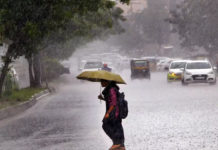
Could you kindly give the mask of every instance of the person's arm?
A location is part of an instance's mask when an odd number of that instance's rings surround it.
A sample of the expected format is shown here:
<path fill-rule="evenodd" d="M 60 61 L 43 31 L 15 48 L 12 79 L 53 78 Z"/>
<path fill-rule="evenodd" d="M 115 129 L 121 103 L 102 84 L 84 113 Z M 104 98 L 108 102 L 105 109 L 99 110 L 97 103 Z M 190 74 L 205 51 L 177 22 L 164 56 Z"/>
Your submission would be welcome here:
<path fill-rule="evenodd" d="M 110 106 L 110 107 L 106 114 L 105 113 L 105 118 L 109 118 L 109 114 L 111 113 L 114 108 L 114 106 Z"/>

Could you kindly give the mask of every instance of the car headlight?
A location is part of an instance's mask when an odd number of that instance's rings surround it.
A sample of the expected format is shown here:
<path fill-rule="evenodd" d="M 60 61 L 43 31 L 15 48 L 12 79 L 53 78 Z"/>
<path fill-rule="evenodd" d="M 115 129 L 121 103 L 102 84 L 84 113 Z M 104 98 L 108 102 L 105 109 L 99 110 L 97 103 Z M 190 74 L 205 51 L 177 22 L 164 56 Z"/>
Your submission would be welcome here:
<path fill-rule="evenodd" d="M 170 75 L 174 76 L 176 74 L 173 72 L 169 72 Z"/>
<path fill-rule="evenodd" d="M 189 72 L 185 72 L 186 75 L 193 75 Z"/>
<path fill-rule="evenodd" d="M 207 74 L 215 74 L 213 73 L 215 72 L 211 71 Z"/>

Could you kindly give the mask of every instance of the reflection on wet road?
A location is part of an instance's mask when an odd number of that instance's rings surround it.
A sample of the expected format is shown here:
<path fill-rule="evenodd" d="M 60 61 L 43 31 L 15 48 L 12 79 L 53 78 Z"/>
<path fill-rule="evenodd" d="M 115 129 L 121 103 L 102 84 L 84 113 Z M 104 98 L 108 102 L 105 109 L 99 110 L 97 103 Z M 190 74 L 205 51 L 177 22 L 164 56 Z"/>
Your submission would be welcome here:
<path fill-rule="evenodd" d="M 121 85 L 121 90 L 126 93 L 126 97 L 129 103 L 129 107 L 130 111 L 127 119 L 123 121 L 126 139 L 126 146 L 127 150 L 174 150 L 178 149 L 183 150 L 218 150 L 218 85 L 200 84 L 193 84 L 186 86 L 182 86 L 180 82 L 172 83 L 167 83 L 166 78 L 166 73 L 153 73 L 150 80 L 130 80 L 129 72 L 127 71 L 122 73 L 128 85 Z M 101 128 L 101 122 L 105 109 L 104 103 L 102 103 L 96 98 L 100 90 L 100 84 L 94 83 L 77 81 L 69 75 L 63 77 L 55 84 L 59 85 L 57 92 L 53 95 L 46 98 L 40 101 L 33 107 L 29 109 L 25 112 L 15 117 L 6 120 L 0 121 L 0 150 L 10 150 L 14 149 L 19 150 L 106 150 L 111 146 L 111 142 Z"/>

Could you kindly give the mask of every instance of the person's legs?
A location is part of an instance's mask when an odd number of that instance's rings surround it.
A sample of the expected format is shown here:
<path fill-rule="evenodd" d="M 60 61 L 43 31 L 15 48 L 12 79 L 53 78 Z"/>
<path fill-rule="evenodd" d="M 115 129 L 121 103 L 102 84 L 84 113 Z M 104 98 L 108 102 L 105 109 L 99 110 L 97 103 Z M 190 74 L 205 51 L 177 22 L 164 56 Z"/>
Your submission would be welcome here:
<path fill-rule="evenodd" d="M 122 122 L 120 122 L 120 133 L 121 133 L 120 137 L 122 145 L 125 147 L 125 141 L 124 130 L 122 124 Z"/>
<path fill-rule="evenodd" d="M 120 148 L 124 148 L 124 150 L 125 150 L 124 141 L 124 133 L 122 125 L 121 120 L 116 120 L 113 122 L 104 122 L 102 126 L 102 127 L 105 132 L 110 138 L 113 142 L 113 146 L 109 149 L 112 150 L 118 149 Z"/>
<path fill-rule="evenodd" d="M 115 140 L 114 135 L 115 131 L 114 130 L 114 124 L 109 122 L 105 123 L 103 123 L 102 127 L 104 131 L 112 141 L 114 146 L 115 143 L 114 138 Z"/>
<path fill-rule="evenodd" d="M 116 122 L 114 128 L 114 132 L 115 130 L 114 135 L 114 140 L 116 145 L 118 144 L 122 144 L 120 145 L 124 146 L 125 138 L 124 137 L 124 133 L 121 121 L 119 120 L 117 121 Z"/>

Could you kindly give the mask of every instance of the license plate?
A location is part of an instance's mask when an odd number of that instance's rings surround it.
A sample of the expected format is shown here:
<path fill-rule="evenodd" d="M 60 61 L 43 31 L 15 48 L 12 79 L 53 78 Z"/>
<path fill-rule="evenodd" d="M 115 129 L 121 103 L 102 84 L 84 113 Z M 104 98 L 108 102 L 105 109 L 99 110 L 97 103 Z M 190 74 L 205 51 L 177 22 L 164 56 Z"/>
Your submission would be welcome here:
<path fill-rule="evenodd" d="M 206 78 L 204 77 L 195 77 L 196 80 L 204 80 Z"/>

